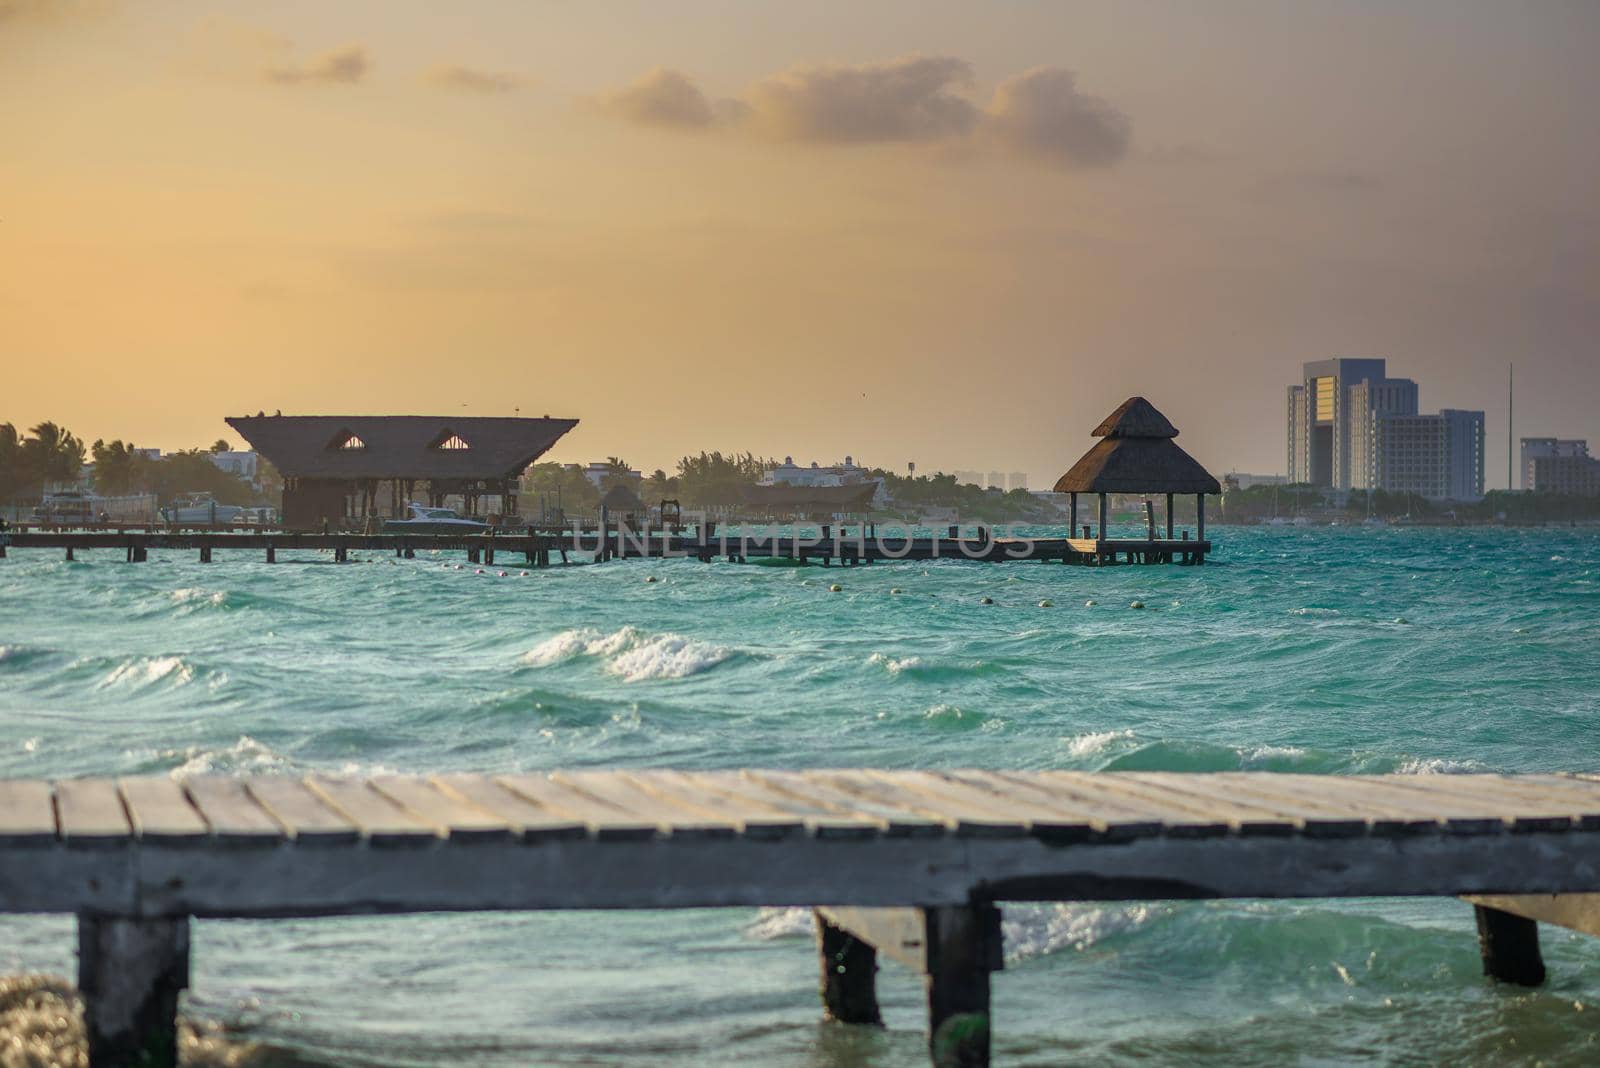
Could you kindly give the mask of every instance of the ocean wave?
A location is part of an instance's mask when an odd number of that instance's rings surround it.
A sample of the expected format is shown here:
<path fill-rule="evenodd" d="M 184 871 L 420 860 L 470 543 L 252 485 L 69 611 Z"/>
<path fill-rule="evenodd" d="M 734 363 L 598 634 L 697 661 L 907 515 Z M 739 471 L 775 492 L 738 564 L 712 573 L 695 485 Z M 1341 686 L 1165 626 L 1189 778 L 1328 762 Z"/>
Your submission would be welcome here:
<path fill-rule="evenodd" d="M 1392 770 L 1398 774 L 1426 775 L 1431 774 L 1465 774 L 1480 773 L 1488 770 L 1486 765 L 1476 760 L 1457 760 L 1441 758 L 1413 758 L 1400 761 Z"/>
<path fill-rule="evenodd" d="M 0 672 L 23 669 L 28 665 L 55 655 L 53 650 L 44 649 L 14 644 L 0 644 Z"/>
<path fill-rule="evenodd" d="M 128 659 L 121 662 L 97 684 L 97 690 L 128 685 L 141 686 L 168 680 L 173 687 L 189 684 L 194 678 L 194 668 L 179 656 L 173 656 L 137 657 Z"/>
<path fill-rule="evenodd" d="M 683 678 L 712 668 L 734 655 L 732 649 L 672 633 L 650 634 L 628 625 L 608 635 L 590 627 L 564 631 L 540 643 L 521 657 L 521 663 L 534 667 L 552 666 L 582 656 L 599 658 L 606 662 L 606 670 L 628 682 Z"/>
<path fill-rule="evenodd" d="M 892 677 L 902 677 L 928 681 L 936 681 L 993 674 L 1003 670 L 1002 666 L 991 661 L 947 662 L 931 661 L 919 655 L 897 657 L 876 651 L 867 658 L 867 664 L 883 669 Z"/>
<path fill-rule="evenodd" d="M 235 744 L 221 749 L 190 746 L 180 750 L 167 750 L 159 754 L 165 760 L 179 759 L 183 762 L 171 770 L 170 775 L 175 779 L 206 775 L 238 775 L 288 772 L 294 766 L 289 757 L 246 735 L 241 735 Z"/>
<path fill-rule="evenodd" d="M 759 909 L 756 917 L 744 929 L 744 935 L 752 940 L 767 941 L 805 937 L 810 937 L 814 930 L 813 910 L 807 907 L 764 907 Z"/>
<path fill-rule="evenodd" d="M 1088 733 L 1071 737 L 1066 740 L 1068 754 L 1075 757 L 1087 757 L 1103 751 L 1119 741 L 1134 738 L 1133 730 L 1123 729 Z"/>
<path fill-rule="evenodd" d="M 1049 905 L 1010 905 L 1003 912 L 1002 932 L 1005 961 L 1012 963 L 1065 950 L 1084 951 L 1114 936 L 1136 930 L 1146 925 L 1162 906 L 1139 903 L 1096 905 L 1067 904 Z"/>

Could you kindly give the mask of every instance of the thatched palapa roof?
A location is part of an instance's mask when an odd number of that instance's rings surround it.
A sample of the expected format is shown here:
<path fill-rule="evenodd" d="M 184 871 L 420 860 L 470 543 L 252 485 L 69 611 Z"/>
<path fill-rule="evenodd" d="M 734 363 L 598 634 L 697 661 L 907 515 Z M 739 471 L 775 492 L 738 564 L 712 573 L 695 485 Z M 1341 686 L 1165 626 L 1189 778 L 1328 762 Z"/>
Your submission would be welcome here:
<path fill-rule="evenodd" d="M 600 503 L 610 514 L 640 513 L 646 511 L 646 504 L 631 488 L 618 483 L 604 494 Z"/>
<path fill-rule="evenodd" d="M 763 510 L 820 513 L 868 511 L 879 484 L 876 480 L 835 486 L 811 486 L 780 483 L 769 485 L 747 485 L 742 488 L 745 504 Z"/>
<path fill-rule="evenodd" d="M 1179 433 L 1166 417 L 1143 397 L 1133 397 L 1124 402 L 1093 431 L 1093 435 L 1102 438 L 1057 481 L 1054 491 L 1078 493 L 1221 493 L 1218 481 L 1172 440 Z"/>
<path fill-rule="evenodd" d="M 497 479 L 515 477 L 578 423 L 575 419 L 426 416 L 246 416 L 225 420 L 286 477 L 345 479 Z"/>

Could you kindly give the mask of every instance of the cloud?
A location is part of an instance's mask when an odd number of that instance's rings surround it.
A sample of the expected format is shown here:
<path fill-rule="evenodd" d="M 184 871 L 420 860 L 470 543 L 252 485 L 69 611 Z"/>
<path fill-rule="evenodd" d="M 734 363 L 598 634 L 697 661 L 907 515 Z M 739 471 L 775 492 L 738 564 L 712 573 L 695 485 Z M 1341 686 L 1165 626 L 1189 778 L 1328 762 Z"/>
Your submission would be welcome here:
<path fill-rule="evenodd" d="M 1107 166 L 1118 162 L 1127 154 L 1131 139 L 1131 120 L 1106 100 L 1078 91 L 1075 73 L 1061 68 L 1036 68 L 1002 82 L 996 89 L 986 115 L 985 130 L 1004 147 L 1022 155 L 1078 167 Z"/>
<path fill-rule="evenodd" d="M 592 102 L 595 108 L 605 114 L 637 124 L 693 129 L 709 127 L 717 121 L 718 113 L 710 101 L 694 82 L 683 73 L 669 68 L 657 67 L 623 88 L 601 95 Z"/>
<path fill-rule="evenodd" d="M 485 94 L 508 93 L 524 85 L 523 79 L 511 74 L 481 70 L 453 64 L 440 64 L 427 69 L 422 78 L 426 84 L 438 89 Z"/>
<path fill-rule="evenodd" d="M 796 67 L 758 82 L 745 94 L 749 123 L 763 133 L 785 140 L 850 144 L 936 141 L 966 136 L 980 119 L 977 107 L 953 91 L 972 84 L 971 66 L 958 58 L 945 56 L 910 56 L 884 62 L 850 66 L 826 65 Z"/>
<path fill-rule="evenodd" d="M 279 84 L 334 85 L 352 85 L 361 81 L 369 70 L 370 64 L 365 48 L 359 45 L 348 45 L 322 54 L 303 64 L 292 63 L 269 67 L 263 72 L 267 80 Z"/>
<path fill-rule="evenodd" d="M 711 100 L 684 72 L 658 67 L 631 84 L 592 100 L 597 111 L 635 123 L 691 129 L 723 128 L 795 143 L 846 145 L 885 144 L 936 144 L 957 153 L 984 147 L 1073 167 L 1109 166 L 1121 161 L 1129 153 L 1132 125 L 1129 118 L 1106 100 L 1078 91 L 1074 72 L 1058 68 L 1038 68 L 1008 79 L 997 87 L 987 110 L 967 98 L 974 81 L 971 65 L 955 56 L 910 56 L 876 63 L 797 66 L 755 82 L 736 100 Z"/>
<path fill-rule="evenodd" d="M 1384 187 L 1382 179 L 1369 173 L 1350 169 L 1330 169 L 1287 172 L 1269 176 L 1256 183 L 1249 191 L 1250 198 L 1260 201 L 1280 200 L 1307 195 L 1354 195 L 1374 192 Z"/>

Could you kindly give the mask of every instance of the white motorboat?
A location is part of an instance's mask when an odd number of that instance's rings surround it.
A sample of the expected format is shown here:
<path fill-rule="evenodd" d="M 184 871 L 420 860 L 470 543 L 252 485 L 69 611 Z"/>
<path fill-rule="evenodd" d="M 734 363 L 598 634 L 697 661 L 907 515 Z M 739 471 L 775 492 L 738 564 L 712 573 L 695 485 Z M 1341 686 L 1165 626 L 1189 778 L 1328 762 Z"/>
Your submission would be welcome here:
<path fill-rule="evenodd" d="M 487 523 L 479 519 L 463 516 L 451 509 L 429 507 L 416 502 L 409 502 L 407 517 L 385 519 L 381 532 L 388 534 L 420 534 L 429 535 L 474 534 L 486 532 L 489 528 Z"/>
<path fill-rule="evenodd" d="M 191 493 L 176 498 L 160 511 L 165 522 L 176 525 L 198 524 L 202 525 L 231 524 L 239 522 L 245 510 L 241 506 L 218 503 L 210 493 Z"/>

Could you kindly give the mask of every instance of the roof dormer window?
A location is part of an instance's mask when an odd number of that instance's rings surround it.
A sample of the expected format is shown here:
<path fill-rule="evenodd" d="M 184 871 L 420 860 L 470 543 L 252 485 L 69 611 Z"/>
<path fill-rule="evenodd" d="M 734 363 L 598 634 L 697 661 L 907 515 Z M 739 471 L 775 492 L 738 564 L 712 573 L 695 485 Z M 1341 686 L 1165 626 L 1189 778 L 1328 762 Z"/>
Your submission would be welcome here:
<path fill-rule="evenodd" d="M 447 428 L 438 435 L 429 447 L 436 450 L 455 451 L 468 450 L 470 447 L 468 443 L 453 431 Z"/>
<path fill-rule="evenodd" d="M 327 447 L 331 451 L 349 451 L 362 450 L 366 448 L 366 443 L 358 436 L 348 429 L 343 429 L 330 441 Z"/>

